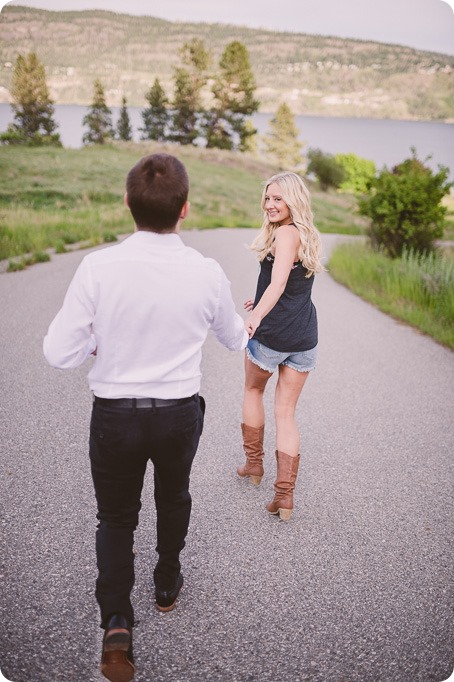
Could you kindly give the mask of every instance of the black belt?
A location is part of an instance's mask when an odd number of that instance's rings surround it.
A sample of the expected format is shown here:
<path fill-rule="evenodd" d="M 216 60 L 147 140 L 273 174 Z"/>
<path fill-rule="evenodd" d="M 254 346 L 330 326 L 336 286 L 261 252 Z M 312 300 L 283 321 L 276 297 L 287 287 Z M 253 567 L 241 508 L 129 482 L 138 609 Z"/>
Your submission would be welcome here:
<path fill-rule="evenodd" d="M 153 409 L 181 405 L 189 402 L 198 399 L 198 393 L 197 393 L 189 397 L 177 399 L 140 398 L 125 398 L 111 399 L 94 396 L 94 404 L 110 407 L 131 408 L 146 408 Z"/>

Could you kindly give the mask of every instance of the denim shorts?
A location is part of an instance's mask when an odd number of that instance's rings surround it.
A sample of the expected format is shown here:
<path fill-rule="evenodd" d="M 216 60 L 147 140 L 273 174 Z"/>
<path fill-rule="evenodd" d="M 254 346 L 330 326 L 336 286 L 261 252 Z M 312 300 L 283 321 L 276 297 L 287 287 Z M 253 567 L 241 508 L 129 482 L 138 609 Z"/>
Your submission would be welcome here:
<path fill-rule="evenodd" d="M 265 346 L 255 339 L 250 339 L 246 349 L 248 359 L 262 369 L 271 373 L 280 365 L 287 366 L 299 372 L 308 372 L 314 370 L 316 365 L 317 351 L 317 346 L 307 351 L 293 352 L 281 352 L 273 350 Z"/>

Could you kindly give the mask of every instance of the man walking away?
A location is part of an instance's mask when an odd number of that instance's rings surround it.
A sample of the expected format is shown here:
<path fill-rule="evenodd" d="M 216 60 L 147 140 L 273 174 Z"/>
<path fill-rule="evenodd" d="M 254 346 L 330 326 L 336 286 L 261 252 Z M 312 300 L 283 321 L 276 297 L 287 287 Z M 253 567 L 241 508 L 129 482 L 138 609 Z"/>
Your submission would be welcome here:
<path fill-rule="evenodd" d="M 119 244 L 88 254 L 77 269 L 63 303 L 44 340 L 44 353 L 51 366 L 65 370 L 81 365 L 91 354 L 96 356 L 87 378 L 94 397 L 91 422 L 89 451 L 97 508 L 96 548 L 98 575 L 95 588 L 104 631 L 101 670 L 111 682 L 128 682 L 134 675 L 132 636 L 134 613 L 130 598 L 134 582 L 133 540 L 141 504 L 141 493 L 148 460 L 154 466 L 154 494 L 157 518 L 157 561 L 154 571 L 156 607 L 163 612 L 173 609 L 183 583 L 180 559 L 188 529 L 191 509 L 189 478 L 204 421 L 204 399 L 199 396 L 201 349 L 210 328 L 223 345 L 234 352 L 245 348 L 248 338 L 242 318 L 236 313 L 228 280 L 217 262 L 184 245 L 179 235 L 180 224 L 188 212 L 188 178 L 184 165 L 171 154 L 155 154 L 142 158 L 128 173 L 125 198 L 137 230 Z"/>

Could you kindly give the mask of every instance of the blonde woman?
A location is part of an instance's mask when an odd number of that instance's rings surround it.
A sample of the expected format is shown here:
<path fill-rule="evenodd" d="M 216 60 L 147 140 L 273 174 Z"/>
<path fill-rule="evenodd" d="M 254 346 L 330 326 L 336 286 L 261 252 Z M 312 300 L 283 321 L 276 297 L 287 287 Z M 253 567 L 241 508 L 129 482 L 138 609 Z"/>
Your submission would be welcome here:
<path fill-rule="evenodd" d="M 275 396 L 276 444 L 277 475 L 274 487 L 275 497 L 267 506 L 268 511 L 283 520 L 289 520 L 293 509 L 293 493 L 298 472 L 300 438 L 295 419 L 296 405 L 309 373 L 315 368 L 318 337 L 316 311 L 311 299 L 311 292 L 315 274 L 324 270 L 320 260 L 321 245 L 320 236 L 314 225 L 309 193 L 302 179 L 293 172 L 282 172 L 272 177 L 266 182 L 261 204 L 264 214 L 262 229 L 250 247 L 258 253 L 260 268 L 255 299 L 246 300 L 244 307 L 250 314 L 245 323 L 249 338 L 245 360 L 245 385 L 242 421 L 243 445 L 247 462 L 237 470 L 240 477 L 247 478 L 255 485 L 259 485 L 264 474 L 263 465 L 264 413 L 263 396 L 266 385 L 275 370 L 279 372 Z"/>

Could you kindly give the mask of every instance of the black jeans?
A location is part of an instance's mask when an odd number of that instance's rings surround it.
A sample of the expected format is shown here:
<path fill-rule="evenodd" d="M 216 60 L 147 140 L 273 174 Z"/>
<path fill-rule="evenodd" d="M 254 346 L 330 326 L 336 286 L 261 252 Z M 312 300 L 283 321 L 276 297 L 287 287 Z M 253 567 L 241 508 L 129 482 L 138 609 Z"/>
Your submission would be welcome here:
<path fill-rule="evenodd" d="M 141 408 L 93 405 L 90 429 L 90 451 L 91 468 L 98 508 L 97 518 L 96 547 L 98 574 L 96 585 L 96 596 L 101 612 L 101 627 L 105 627 L 112 613 L 121 613 L 134 625 L 134 613 L 130 598 L 134 582 L 134 560 L 133 545 L 141 504 L 141 495 L 148 459 L 154 464 L 154 494 L 157 518 L 157 545 L 158 561 L 154 571 L 155 585 L 164 590 L 172 587 L 180 570 L 179 555 L 185 544 L 191 509 L 191 497 L 189 491 L 190 472 L 203 427 L 205 404 L 202 397 L 196 395 L 192 401 L 183 404 L 154 408 Z"/>

